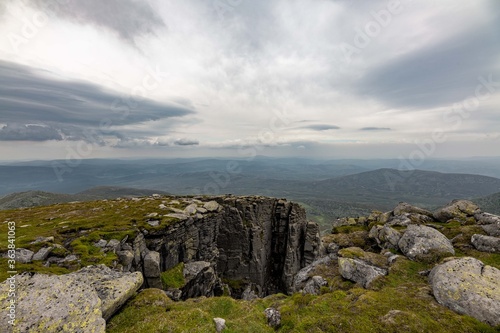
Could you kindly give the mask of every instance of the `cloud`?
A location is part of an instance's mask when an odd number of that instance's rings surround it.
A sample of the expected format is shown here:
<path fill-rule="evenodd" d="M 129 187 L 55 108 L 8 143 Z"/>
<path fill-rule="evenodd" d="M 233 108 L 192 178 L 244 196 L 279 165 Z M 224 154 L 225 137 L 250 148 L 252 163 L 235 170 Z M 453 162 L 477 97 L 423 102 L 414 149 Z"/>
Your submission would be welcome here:
<path fill-rule="evenodd" d="M 34 125 L 14 124 L 8 124 L 0 129 L 0 141 L 42 141 L 55 140 L 59 141 L 63 139 L 61 133 L 55 129 L 47 126 Z"/>
<path fill-rule="evenodd" d="M 12 138 L 16 135 L 24 140 L 30 140 L 29 134 L 33 134 L 32 140 L 39 141 L 44 138 L 48 140 L 64 138 L 70 140 L 102 141 L 100 136 L 111 136 L 122 139 L 127 135 L 127 131 L 133 127 L 148 122 L 170 119 L 171 127 L 175 120 L 194 113 L 194 111 L 181 106 L 156 101 L 136 96 L 122 96 L 115 92 L 105 90 L 96 85 L 81 82 L 57 80 L 44 77 L 31 68 L 7 62 L 0 61 L 0 123 L 9 124 L 1 138 Z M 46 127 L 27 127 L 22 124 L 38 124 Z M 164 125 L 161 132 L 168 131 L 169 125 Z"/>
<path fill-rule="evenodd" d="M 366 127 L 359 129 L 362 131 L 390 131 L 391 129 L 392 128 L 378 127 Z"/>
<path fill-rule="evenodd" d="M 340 129 L 340 127 L 333 125 L 324 125 L 318 124 L 316 125 L 310 125 L 302 127 L 299 128 L 303 129 L 307 129 L 315 131 L 322 131 L 335 130 Z"/>
<path fill-rule="evenodd" d="M 466 33 L 461 33 L 438 43 L 428 45 L 421 49 L 391 60 L 384 65 L 375 68 L 365 74 L 356 85 L 355 89 L 359 95 L 370 96 L 382 101 L 390 107 L 423 108 L 437 107 L 461 101 L 474 94 L 475 88 L 478 83 L 477 77 L 491 74 L 492 70 L 499 74 L 498 60 L 497 56 L 500 52 L 500 35 L 497 31 L 497 20 L 479 25 Z"/>
<path fill-rule="evenodd" d="M 166 26 L 163 20 L 151 6 L 146 1 L 122 0 L 87 0 L 83 1 L 77 0 L 56 1 L 34 0 L 28 0 L 27 2 L 37 8 L 46 12 L 67 20 L 81 24 L 90 24 L 95 26 L 113 31 L 119 35 L 119 37 L 126 41 L 134 44 L 137 37 L 154 34 L 157 29 L 165 28 Z"/>
<path fill-rule="evenodd" d="M 174 140 L 174 144 L 180 146 L 190 146 L 199 145 L 199 141 L 194 139 L 182 138 L 183 139 L 179 139 L 175 141 Z"/>

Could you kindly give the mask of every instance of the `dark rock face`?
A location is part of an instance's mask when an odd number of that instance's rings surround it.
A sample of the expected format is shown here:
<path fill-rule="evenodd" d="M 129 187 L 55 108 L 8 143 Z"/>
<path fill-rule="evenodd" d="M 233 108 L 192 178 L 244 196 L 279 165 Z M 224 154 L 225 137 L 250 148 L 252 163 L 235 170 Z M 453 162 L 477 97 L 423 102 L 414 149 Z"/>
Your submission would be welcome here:
<path fill-rule="evenodd" d="M 273 198 L 261 197 L 244 197 L 223 196 L 211 198 L 208 206 L 205 202 L 203 213 L 191 214 L 175 224 L 154 233 L 140 234 L 133 242 L 134 260 L 131 270 L 143 271 L 147 282 L 155 286 L 159 279 L 159 272 L 166 271 L 181 262 L 187 263 L 201 261 L 210 263 L 216 276 L 210 277 L 209 289 L 225 281 L 231 281 L 241 287 L 242 291 L 250 284 L 255 285 L 260 292 L 260 297 L 278 292 L 292 292 L 293 277 L 302 268 L 314 261 L 320 252 L 321 244 L 318 227 L 315 223 L 307 222 L 305 210 L 297 204 Z M 212 290 L 195 290 L 193 294 L 212 294 Z M 192 293 L 183 287 L 183 299 Z M 203 206 L 203 202 L 196 199 L 191 199 L 195 205 Z M 159 258 L 150 253 L 159 254 Z M 232 294 L 238 296 L 237 292 Z"/>

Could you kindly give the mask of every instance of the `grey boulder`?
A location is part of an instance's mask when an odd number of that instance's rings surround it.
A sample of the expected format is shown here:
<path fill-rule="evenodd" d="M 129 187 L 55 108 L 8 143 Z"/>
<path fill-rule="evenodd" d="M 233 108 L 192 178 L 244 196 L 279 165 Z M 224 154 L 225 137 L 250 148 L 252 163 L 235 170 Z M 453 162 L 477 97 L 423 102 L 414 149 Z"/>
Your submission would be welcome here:
<path fill-rule="evenodd" d="M 478 234 L 474 234 L 471 238 L 471 242 L 472 244 L 478 251 L 494 253 L 500 253 L 500 238 L 496 237 L 482 235 Z"/>
<path fill-rule="evenodd" d="M 452 243 L 447 237 L 435 229 L 420 225 L 409 225 L 405 232 L 399 241 L 398 246 L 405 256 L 412 260 L 425 261 L 431 261 L 435 259 L 441 257 L 448 255 L 454 255 L 455 253 Z"/>
<path fill-rule="evenodd" d="M 500 325 L 500 269 L 485 265 L 480 261 L 471 257 L 465 257 L 451 260 L 434 268 L 429 275 L 429 279 L 434 296 L 439 303 L 461 314 L 466 314 L 493 326 Z"/>

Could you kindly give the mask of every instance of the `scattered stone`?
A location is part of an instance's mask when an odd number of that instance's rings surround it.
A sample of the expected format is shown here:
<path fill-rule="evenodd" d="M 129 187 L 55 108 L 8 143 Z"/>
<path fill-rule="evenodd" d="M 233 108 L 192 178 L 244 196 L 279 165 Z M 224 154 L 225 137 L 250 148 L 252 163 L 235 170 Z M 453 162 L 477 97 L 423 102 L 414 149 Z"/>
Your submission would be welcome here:
<path fill-rule="evenodd" d="M 268 307 L 270 308 L 266 308 L 264 312 L 266 316 L 268 325 L 269 326 L 276 329 L 277 328 L 281 325 L 281 316 L 280 311 L 273 307 Z"/>
<path fill-rule="evenodd" d="M 120 250 L 121 244 L 122 243 L 118 240 L 116 239 L 112 239 L 107 243 L 106 248 L 107 248 L 111 251 L 115 252 Z"/>
<path fill-rule="evenodd" d="M 467 314 L 481 321 L 493 326 L 500 325 L 500 294 L 499 290 L 500 270 L 490 266 L 485 265 L 480 261 L 471 257 L 464 257 L 451 260 L 434 268 L 429 275 L 429 279 L 434 296 L 439 303 L 461 314 Z"/>
<path fill-rule="evenodd" d="M 326 250 L 328 254 L 337 254 L 340 248 L 336 243 L 333 242 L 329 244 L 328 245 L 326 249 Z"/>
<path fill-rule="evenodd" d="M 331 254 L 329 255 L 318 259 L 309 265 L 301 269 L 294 277 L 292 288 L 291 292 L 298 292 L 303 289 L 310 278 L 310 274 L 317 266 L 322 265 L 330 265 L 333 260 L 337 260 L 337 254 Z"/>
<path fill-rule="evenodd" d="M 208 212 L 208 210 L 204 208 L 200 207 L 197 207 L 197 212 L 201 214 L 204 214 Z"/>
<path fill-rule="evenodd" d="M 215 201 L 208 201 L 210 202 L 206 202 L 203 207 L 204 208 L 208 211 L 210 212 L 214 212 L 218 210 L 219 208 L 219 204 Z"/>
<path fill-rule="evenodd" d="M 147 214 L 146 217 L 149 218 L 154 218 L 158 216 L 159 214 L 155 212 L 149 214 Z"/>
<path fill-rule="evenodd" d="M 46 260 L 50 253 L 54 248 L 55 247 L 43 247 L 35 254 L 33 256 L 32 260 L 35 261 L 42 261 Z"/>
<path fill-rule="evenodd" d="M 303 293 L 306 294 L 319 295 L 321 292 L 321 287 L 327 286 L 329 284 L 328 283 L 323 277 L 319 276 L 313 276 L 306 284 L 303 290 Z"/>
<path fill-rule="evenodd" d="M 106 246 L 108 242 L 106 240 L 102 239 L 101 239 L 95 243 L 94 242 L 94 246 L 101 248 L 107 247 Z"/>
<path fill-rule="evenodd" d="M 15 252 L 15 258 L 16 262 L 21 263 L 31 263 L 32 259 L 34 255 L 34 252 L 27 249 L 22 248 L 18 248 Z"/>
<path fill-rule="evenodd" d="M 53 243 L 54 241 L 54 237 L 52 236 L 48 237 L 38 237 L 34 240 L 36 241 L 31 242 L 31 244 L 46 243 Z"/>
<path fill-rule="evenodd" d="M 406 213 L 413 214 L 417 214 L 427 216 L 432 218 L 434 216 L 431 212 L 426 210 L 409 204 L 405 202 L 400 202 L 396 207 L 393 212 L 394 215 L 402 215 Z"/>
<path fill-rule="evenodd" d="M 346 279 L 353 281 L 360 284 L 365 288 L 370 288 L 371 283 L 377 278 L 388 274 L 387 270 L 366 263 L 358 259 L 346 258 L 340 257 L 338 260 L 340 274 Z"/>
<path fill-rule="evenodd" d="M 159 209 L 163 209 L 162 210 L 169 208 L 164 204 L 163 203 L 159 205 Z"/>
<path fill-rule="evenodd" d="M 156 227 L 160 225 L 160 221 L 158 220 L 151 220 L 147 222 L 150 226 L 155 227 Z"/>
<path fill-rule="evenodd" d="M 213 318 L 214 324 L 215 324 L 215 328 L 217 333 L 221 333 L 226 327 L 226 323 L 225 319 L 219 318 Z"/>
<path fill-rule="evenodd" d="M 402 236 L 400 232 L 390 227 L 387 224 L 383 226 L 377 225 L 373 226 L 369 233 L 369 237 L 376 240 L 377 244 L 383 249 L 390 248 L 395 250 L 399 250 L 398 243 Z"/>
<path fill-rule="evenodd" d="M 496 253 L 500 253 L 500 238 L 491 236 L 487 236 L 478 234 L 474 234 L 471 238 L 471 242 L 474 247 L 478 250 L 484 252 Z"/>
<path fill-rule="evenodd" d="M 130 250 L 124 250 L 120 251 L 117 251 L 117 255 L 120 263 L 121 263 L 123 267 L 123 271 L 129 271 L 131 270 L 134 258 L 134 253 Z"/>
<path fill-rule="evenodd" d="M 435 219 L 441 222 L 447 222 L 448 220 L 455 219 L 460 221 L 465 224 L 470 217 L 474 218 L 475 214 L 481 213 L 478 206 L 472 202 L 467 200 L 454 200 L 446 206 L 435 211 L 433 215 Z"/>
<path fill-rule="evenodd" d="M 448 238 L 438 231 L 432 228 L 420 225 L 410 225 L 399 241 L 398 246 L 405 256 L 412 260 L 425 261 L 432 261 L 437 258 L 449 255 L 454 255 L 455 253 L 452 243 Z"/>
<path fill-rule="evenodd" d="M 194 203 L 189 205 L 184 209 L 185 214 L 189 215 L 193 215 L 197 213 L 197 208 L 198 208 L 197 204 Z"/>
<path fill-rule="evenodd" d="M 177 213 L 170 213 L 172 214 L 168 214 L 164 215 L 167 217 L 171 217 L 176 218 L 180 220 L 185 220 L 189 218 L 189 216 L 185 214 Z"/>

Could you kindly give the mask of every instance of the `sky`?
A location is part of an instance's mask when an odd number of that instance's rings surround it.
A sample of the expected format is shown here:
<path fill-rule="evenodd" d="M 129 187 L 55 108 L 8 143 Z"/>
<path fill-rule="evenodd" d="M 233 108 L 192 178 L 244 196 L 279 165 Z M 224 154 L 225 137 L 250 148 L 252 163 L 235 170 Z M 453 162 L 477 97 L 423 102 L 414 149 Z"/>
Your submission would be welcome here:
<path fill-rule="evenodd" d="M 17 160 L 56 159 L 227 156 L 250 159 L 257 155 L 321 158 L 398 158 L 416 162 L 428 158 L 500 156 L 500 2 L 495 0 L 458 1 L 454 0 L 347 1 L 337 0 L 55 0 L 1 0 L 0 5 L 0 161 Z"/>

